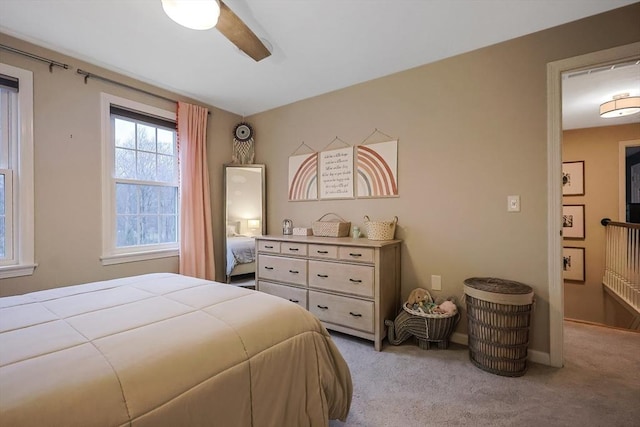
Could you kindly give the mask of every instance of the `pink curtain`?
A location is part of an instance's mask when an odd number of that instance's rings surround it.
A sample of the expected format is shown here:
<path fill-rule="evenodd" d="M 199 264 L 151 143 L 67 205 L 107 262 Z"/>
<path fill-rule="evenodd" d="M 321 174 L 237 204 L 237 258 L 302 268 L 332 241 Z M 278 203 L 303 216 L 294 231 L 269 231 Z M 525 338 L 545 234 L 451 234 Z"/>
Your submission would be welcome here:
<path fill-rule="evenodd" d="M 189 276 L 212 280 L 215 280 L 215 272 L 209 182 L 206 147 L 206 134 L 208 110 L 203 107 L 178 101 L 177 134 L 180 169 L 180 273 Z"/>

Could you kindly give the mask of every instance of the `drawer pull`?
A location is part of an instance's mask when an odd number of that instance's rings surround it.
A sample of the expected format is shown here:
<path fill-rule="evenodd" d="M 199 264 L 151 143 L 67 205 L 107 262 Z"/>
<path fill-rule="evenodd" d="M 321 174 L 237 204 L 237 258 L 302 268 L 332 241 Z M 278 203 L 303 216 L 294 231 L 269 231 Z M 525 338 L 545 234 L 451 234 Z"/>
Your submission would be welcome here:
<path fill-rule="evenodd" d="M 317 253 L 320 254 L 328 254 L 328 251 L 324 250 L 317 250 Z"/>
<path fill-rule="evenodd" d="M 265 245 L 265 248 L 268 249 L 273 249 L 274 247 L 270 245 Z"/>
<path fill-rule="evenodd" d="M 328 278 L 328 275 L 322 274 L 317 274 L 318 277 L 324 278 Z"/>
<path fill-rule="evenodd" d="M 317 305 L 317 307 L 321 309 L 326 310 L 328 309 L 328 306 Z"/>
<path fill-rule="evenodd" d="M 289 270 L 290 273 L 295 274 L 299 274 L 299 271 L 295 270 Z"/>
<path fill-rule="evenodd" d="M 265 266 L 264 268 L 267 270 L 273 270 L 274 268 L 273 267 Z"/>
<path fill-rule="evenodd" d="M 362 281 L 363 280 L 355 279 L 350 279 L 352 278 L 348 279 L 351 281 L 349 282 L 356 283 L 361 283 Z"/>
<path fill-rule="evenodd" d="M 360 257 L 363 255 L 359 253 L 349 253 L 350 256 L 355 257 Z"/>
<path fill-rule="evenodd" d="M 295 303 L 299 303 L 299 300 L 289 299 L 289 301 Z"/>
<path fill-rule="evenodd" d="M 362 314 L 357 313 L 349 312 L 349 314 L 355 317 L 362 317 Z"/>
<path fill-rule="evenodd" d="M 289 251 L 297 251 L 300 249 L 296 248 L 289 248 Z"/>

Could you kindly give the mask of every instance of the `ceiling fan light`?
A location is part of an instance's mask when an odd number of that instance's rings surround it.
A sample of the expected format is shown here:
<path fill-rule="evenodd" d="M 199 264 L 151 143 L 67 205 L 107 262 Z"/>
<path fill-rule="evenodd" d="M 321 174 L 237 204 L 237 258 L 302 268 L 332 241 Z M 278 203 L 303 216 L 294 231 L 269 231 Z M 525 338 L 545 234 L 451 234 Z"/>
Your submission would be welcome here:
<path fill-rule="evenodd" d="M 600 116 L 603 118 L 611 118 L 627 116 L 633 114 L 640 113 L 640 96 L 615 96 L 613 100 L 604 103 L 600 105 Z"/>
<path fill-rule="evenodd" d="M 217 23 L 220 13 L 220 7 L 217 0 L 161 0 L 164 11 L 172 20 L 181 25 L 188 28 L 198 30 L 205 30 L 213 28 Z"/>

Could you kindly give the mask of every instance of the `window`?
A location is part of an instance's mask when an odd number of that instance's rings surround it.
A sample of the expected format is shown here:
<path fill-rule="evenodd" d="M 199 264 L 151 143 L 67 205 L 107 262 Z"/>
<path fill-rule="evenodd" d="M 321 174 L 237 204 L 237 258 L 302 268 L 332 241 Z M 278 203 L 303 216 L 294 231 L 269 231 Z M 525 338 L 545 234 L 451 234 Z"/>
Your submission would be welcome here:
<path fill-rule="evenodd" d="M 32 72 L 4 64 L 0 64 L 0 278 L 4 278 L 31 275 L 35 269 L 34 254 L 33 171 L 33 77 Z"/>
<path fill-rule="evenodd" d="M 158 109 L 103 93 L 103 180 L 103 252 L 102 261 L 105 265 L 124 262 L 178 255 L 179 232 L 178 165 L 175 118 L 175 113 Z"/>

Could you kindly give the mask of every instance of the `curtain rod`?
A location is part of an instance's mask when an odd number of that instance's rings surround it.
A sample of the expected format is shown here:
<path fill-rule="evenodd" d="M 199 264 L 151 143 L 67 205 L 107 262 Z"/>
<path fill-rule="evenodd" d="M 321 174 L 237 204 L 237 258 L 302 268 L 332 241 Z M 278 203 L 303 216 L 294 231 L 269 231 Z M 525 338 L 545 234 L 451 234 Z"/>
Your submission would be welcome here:
<path fill-rule="evenodd" d="M 114 80 L 92 73 L 85 71 L 81 69 L 77 69 L 77 73 L 84 76 L 84 82 L 86 85 L 89 78 L 93 78 L 116 85 L 145 94 L 151 96 L 167 101 L 172 102 L 177 104 L 179 102 L 177 100 L 160 95 L 123 83 Z M 208 111 L 209 116 L 212 111 Z"/>
<path fill-rule="evenodd" d="M 33 54 L 8 46 L 0 44 L 0 49 L 15 53 L 21 55 L 43 62 L 48 63 L 49 65 L 49 71 L 53 73 L 53 67 L 56 66 L 65 69 L 70 69 L 69 65 L 62 63 Z"/>
<path fill-rule="evenodd" d="M 132 90 L 139 92 L 164 100 L 175 103 L 179 101 L 160 95 L 126 84 L 98 75 L 85 71 L 81 69 L 77 69 L 77 73 L 84 76 L 84 82 L 86 85 L 89 78 L 94 78 L 106 82 L 120 86 Z"/>
<path fill-rule="evenodd" d="M 90 77 L 133 90 L 154 97 L 177 104 L 177 100 L 166 97 L 129 85 L 89 72 L 85 71 L 81 69 L 77 69 L 77 73 L 83 75 L 85 84 Z M 28 57 L 49 64 L 49 71 L 52 72 L 54 66 L 55 66 L 65 69 L 70 69 L 69 65 L 33 54 L 28 52 L 17 49 L 6 45 L 0 44 L 0 49 Z M 209 116 L 212 111 L 208 111 Z"/>

